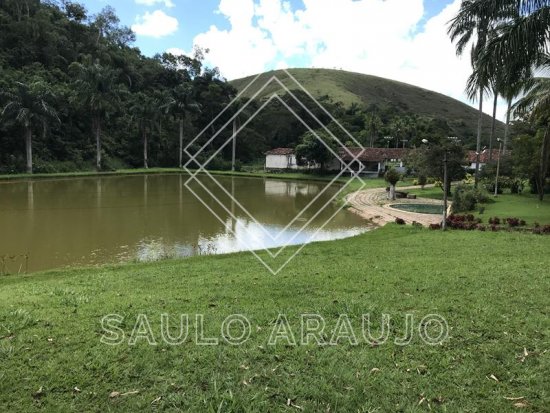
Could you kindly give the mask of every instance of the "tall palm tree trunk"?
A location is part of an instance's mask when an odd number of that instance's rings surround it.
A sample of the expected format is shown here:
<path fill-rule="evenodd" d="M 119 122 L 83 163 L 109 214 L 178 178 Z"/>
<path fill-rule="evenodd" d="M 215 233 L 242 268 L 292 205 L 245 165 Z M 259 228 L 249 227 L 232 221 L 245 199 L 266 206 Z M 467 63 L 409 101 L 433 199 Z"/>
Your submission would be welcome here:
<path fill-rule="evenodd" d="M 237 137 L 236 130 L 237 132 L 236 117 L 233 121 L 233 130 L 232 149 L 232 164 L 231 169 L 234 173 L 235 170 L 236 154 L 236 139 Z"/>
<path fill-rule="evenodd" d="M 33 172 L 32 148 L 32 131 L 29 125 L 25 129 L 25 138 L 26 160 L 26 170 L 28 174 L 32 174 Z"/>
<path fill-rule="evenodd" d="M 492 161 L 492 157 L 493 143 L 494 138 L 496 129 L 496 116 L 498 101 L 498 94 L 495 90 L 494 94 L 493 109 L 492 121 L 491 132 L 489 142 L 489 161 Z"/>
<path fill-rule="evenodd" d="M 180 117 L 179 122 L 179 168 L 183 168 L 183 126 L 184 126 L 183 122 L 183 117 Z"/>
<path fill-rule="evenodd" d="M 475 187 L 477 189 L 479 181 L 479 175 L 481 144 L 482 127 L 483 111 L 483 89 L 484 88 L 480 87 L 479 96 L 479 109 L 478 126 L 477 130 L 476 151 L 476 157 L 475 180 Z"/>
<path fill-rule="evenodd" d="M 544 193 L 546 180 L 546 176 L 548 171 L 548 160 L 550 149 L 550 136 L 549 132 L 550 124 L 546 129 L 544 135 L 543 141 L 541 149 L 541 154 L 539 174 L 538 181 L 538 195 L 539 201 L 543 201 L 544 197 Z"/>
<path fill-rule="evenodd" d="M 503 155 L 506 151 L 509 137 L 509 130 L 511 111 L 512 101 L 510 98 L 508 101 L 508 105 L 507 109 L 506 118 L 505 130 L 503 144 Z"/>
<path fill-rule="evenodd" d="M 143 129 L 143 150 L 144 164 L 144 168 L 147 169 L 148 169 L 148 147 L 147 132 L 145 126 Z"/>

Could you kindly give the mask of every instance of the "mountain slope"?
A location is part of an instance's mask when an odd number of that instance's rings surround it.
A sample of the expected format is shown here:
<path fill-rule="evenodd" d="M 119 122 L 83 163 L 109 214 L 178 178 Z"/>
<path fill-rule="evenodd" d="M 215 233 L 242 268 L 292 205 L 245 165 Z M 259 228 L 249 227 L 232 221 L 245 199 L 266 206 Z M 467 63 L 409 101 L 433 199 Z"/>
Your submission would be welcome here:
<path fill-rule="evenodd" d="M 478 114 L 477 110 L 455 99 L 442 94 L 405 83 L 374 76 L 344 71 L 328 69 L 289 69 L 288 71 L 302 86 L 316 98 L 326 95 L 330 96 L 334 101 L 338 101 L 348 105 L 355 103 L 365 106 L 373 104 L 380 106 L 392 104 L 407 113 L 445 119 L 454 130 L 460 131 L 464 138 L 469 141 L 477 134 L 477 124 Z M 251 97 L 274 75 L 292 91 L 298 88 L 292 80 L 281 70 L 262 73 L 255 84 L 244 92 L 243 97 Z M 258 95 L 260 99 L 274 93 L 284 94 L 284 89 L 276 82 L 272 82 Z M 256 76 L 250 76 L 229 82 L 241 92 Z M 492 121 L 490 116 L 484 114 L 483 123 L 483 141 L 488 141 Z M 501 136 L 504 132 L 504 126 L 503 122 L 497 122 L 497 136 Z"/>

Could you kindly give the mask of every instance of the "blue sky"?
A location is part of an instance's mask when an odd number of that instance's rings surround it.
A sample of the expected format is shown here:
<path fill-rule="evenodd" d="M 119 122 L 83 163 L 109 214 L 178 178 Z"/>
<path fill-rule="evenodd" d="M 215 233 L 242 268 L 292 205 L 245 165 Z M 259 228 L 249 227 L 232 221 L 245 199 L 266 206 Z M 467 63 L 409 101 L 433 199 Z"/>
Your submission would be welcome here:
<path fill-rule="evenodd" d="M 464 86 L 471 70 L 468 56 L 458 58 L 447 34 L 448 23 L 458 10 L 461 0 L 109 0 L 80 0 L 88 9 L 90 15 L 98 12 L 107 5 L 114 7 L 123 24 L 132 27 L 137 36 L 136 46 L 149 56 L 166 51 L 190 54 L 195 45 L 210 49 L 205 62 L 209 67 L 218 67 L 222 75 L 229 80 L 272 69 L 294 67 L 318 67 L 342 69 L 394 79 L 439 92 L 471 104 L 464 95 Z M 505 107 L 501 105 L 498 112 L 501 118 Z"/>
<path fill-rule="evenodd" d="M 136 18 L 143 15 L 147 12 L 151 13 L 157 10 L 162 10 L 170 16 L 177 18 L 178 22 L 178 29 L 173 34 L 159 38 L 138 35 L 136 45 L 146 55 L 151 56 L 158 52 L 162 52 L 169 48 L 179 48 L 185 50 L 192 50 L 193 40 L 196 34 L 208 31 L 210 26 L 214 25 L 221 29 L 230 29 L 230 25 L 226 18 L 217 12 L 220 0 L 170 0 L 174 7 L 167 7 L 163 1 L 151 2 L 151 5 L 137 4 L 135 0 L 80 0 L 87 8 L 91 15 L 97 13 L 104 7 L 108 5 L 113 6 L 123 25 L 130 26 L 136 23 Z M 421 23 L 425 23 L 428 19 L 441 12 L 452 0 L 424 0 L 425 15 Z M 300 0 L 289 0 L 292 10 L 299 10 L 304 8 L 304 2 Z"/>

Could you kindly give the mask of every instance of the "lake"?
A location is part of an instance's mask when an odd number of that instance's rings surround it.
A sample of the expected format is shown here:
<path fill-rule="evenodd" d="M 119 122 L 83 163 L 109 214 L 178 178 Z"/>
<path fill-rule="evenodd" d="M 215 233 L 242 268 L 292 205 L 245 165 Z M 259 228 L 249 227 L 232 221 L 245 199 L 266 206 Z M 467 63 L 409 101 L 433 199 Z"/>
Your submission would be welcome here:
<path fill-rule="evenodd" d="M 132 261 L 152 261 L 164 258 L 185 257 L 202 254 L 215 254 L 304 243 L 313 240 L 328 240 L 348 237 L 365 231 L 369 228 L 362 219 L 347 210 L 338 211 L 337 203 L 331 201 L 341 187 L 337 184 L 329 186 L 324 182 L 217 176 L 215 181 L 206 175 L 198 177 L 186 186 L 189 174 L 152 174 L 146 175 L 95 177 L 0 182 L 0 274 L 26 272 L 73 266 L 84 266 Z"/>

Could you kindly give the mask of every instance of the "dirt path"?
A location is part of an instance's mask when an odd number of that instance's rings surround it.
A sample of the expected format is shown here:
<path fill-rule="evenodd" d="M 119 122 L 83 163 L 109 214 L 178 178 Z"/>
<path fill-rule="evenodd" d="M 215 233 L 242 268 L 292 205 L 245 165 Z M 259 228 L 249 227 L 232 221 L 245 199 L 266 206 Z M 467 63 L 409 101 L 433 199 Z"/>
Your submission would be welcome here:
<path fill-rule="evenodd" d="M 373 222 L 374 224 L 382 226 L 389 222 L 394 222 L 396 218 L 402 218 L 408 223 L 415 221 L 425 226 L 433 224 L 442 222 L 442 215 L 424 214 L 404 211 L 389 207 L 396 203 L 402 204 L 407 203 L 436 205 L 437 204 L 441 205 L 441 201 L 429 199 L 399 199 L 395 201 L 387 199 L 387 194 L 385 188 L 377 188 L 359 191 L 351 194 L 346 197 L 346 201 L 350 204 L 350 210 L 356 213 L 362 217 Z M 399 187 L 398 190 L 420 189 L 420 186 L 410 186 L 408 187 Z"/>

